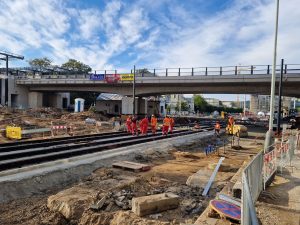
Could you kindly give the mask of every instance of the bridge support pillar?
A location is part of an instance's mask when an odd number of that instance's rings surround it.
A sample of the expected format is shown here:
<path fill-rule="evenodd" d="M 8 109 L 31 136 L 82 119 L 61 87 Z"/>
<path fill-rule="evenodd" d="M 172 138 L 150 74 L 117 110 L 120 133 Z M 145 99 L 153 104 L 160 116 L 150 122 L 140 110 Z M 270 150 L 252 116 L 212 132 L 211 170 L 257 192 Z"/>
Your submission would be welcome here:
<path fill-rule="evenodd" d="M 28 107 L 31 108 L 38 108 L 43 107 L 43 93 L 39 92 L 29 92 L 28 97 Z"/>
<path fill-rule="evenodd" d="M 5 97 L 6 93 L 4 92 L 6 92 L 5 79 L 1 79 L 1 105 L 5 106 L 4 105 L 6 104 Z"/>
<path fill-rule="evenodd" d="M 59 109 L 67 108 L 70 104 L 70 94 L 68 93 L 48 93 L 43 96 L 43 105 L 44 107 L 61 108 Z"/>
<path fill-rule="evenodd" d="M 254 113 L 256 116 L 259 110 L 259 102 L 258 95 L 251 95 L 250 100 L 250 112 Z"/>

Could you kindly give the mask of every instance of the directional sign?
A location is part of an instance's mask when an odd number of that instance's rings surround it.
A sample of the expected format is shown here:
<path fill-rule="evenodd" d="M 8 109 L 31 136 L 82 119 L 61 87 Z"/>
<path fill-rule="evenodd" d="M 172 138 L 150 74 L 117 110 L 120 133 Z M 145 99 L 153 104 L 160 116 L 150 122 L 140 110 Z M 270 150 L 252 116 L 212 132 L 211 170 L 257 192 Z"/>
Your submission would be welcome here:
<path fill-rule="evenodd" d="M 90 74 L 90 80 L 105 80 L 105 74 Z"/>
<path fill-rule="evenodd" d="M 231 218 L 229 219 L 240 220 L 241 218 L 241 208 L 238 206 L 229 202 L 222 200 L 214 200 L 210 201 L 210 207 L 218 213 L 221 214 L 226 217 Z"/>
<path fill-rule="evenodd" d="M 122 74 L 121 76 L 121 80 L 124 81 L 133 81 L 134 79 L 134 74 Z"/>

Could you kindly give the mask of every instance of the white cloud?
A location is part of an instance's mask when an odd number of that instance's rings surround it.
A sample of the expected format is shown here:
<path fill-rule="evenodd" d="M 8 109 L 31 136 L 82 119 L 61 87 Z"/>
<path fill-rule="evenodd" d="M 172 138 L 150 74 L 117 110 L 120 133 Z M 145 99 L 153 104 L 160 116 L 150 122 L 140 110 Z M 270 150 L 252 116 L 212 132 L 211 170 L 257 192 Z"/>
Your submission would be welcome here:
<path fill-rule="evenodd" d="M 83 10 L 79 11 L 78 19 L 79 27 L 81 33 L 79 34 L 85 39 L 97 39 L 96 36 L 97 31 L 101 26 L 101 19 L 99 11 L 94 9 L 85 9 L 87 10 Z"/>
<path fill-rule="evenodd" d="M 274 1 L 258 1 L 239 1 L 232 7 L 225 10 L 217 15 L 202 22 L 196 25 L 184 28 L 179 32 L 175 32 L 177 28 L 168 31 L 178 38 L 174 40 L 159 46 L 159 52 L 153 50 L 153 59 L 150 66 L 163 67 L 180 67 L 232 65 L 240 63 L 245 64 L 268 64 L 272 63 L 275 17 L 275 8 Z M 299 0 L 290 0 L 280 5 L 280 18 L 278 46 L 278 58 L 287 58 L 286 63 L 296 63 L 300 55 L 298 49 L 300 42 L 299 36 L 300 34 L 300 12 L 293 9 Z"/>
<path fill-rule="evenodd" d="M 55 63 L 59 64 L 70 58 L 75 58 L 84 62 L 96 69 L 113 68 L 112 61 L 117 62 L 120 67 L 130 67 L 135 64 L 145 67 L 186 67 L 232 65 L 240 63 L 245 64 L 270 64 L 272 60 L 274 32 L 274 20 L 275 12 L 274 1 L 268 0 L 236 0 L 234 4 L 218 13 L 207 14 L 201 17 L 192 13 L 181 4 L 175 4 L 170 0 L 155 1 L 149 5 L 146 0 L 139 0 L 133 5 L 120 0 L 107 1 L 103 10 L 96 8 L 77 8 L 67 5 L 67 1 L 57 0 L 24 0 L 20 1 L 12 0 L 10 1 L 0 1 L 0 49 L 11 51 L 22 54 L 29 52 L 38 52 L 37 57 L 46 56 L 53 59 Z M 285 58 L 288 63 L 297 63 L 299 56 L 298 47 L 300 43 L 300 11 L 294 9 L 299 0 L 289 0 L 280 5 L 280 20 L 278 46 L 278 58 Z M 129 59 L 122 61 L 116 58 L 127 51 Z"/>
<path fill-rule="evenodd" d="M 8 2 L 0 1 L 1 14 L 0 15 L 0 48 L 22 54 L 27 51 L 34 52 L 38 52 L 38 56 L 46 56 L 53 59 L 54 63 L 59 64 L 64 62 L 70 58 L 74 58 L 82 61 L 90 65 L 95 69 L 111 68 L 110 59 L 116 55 L 120 54 L 133 44 L 140 40 L 142 36 L 142 32 L 148 28 L 148 19 L 142 9 L 131 7 L 127 9 L 121 1 L 115 0 L 108 2 L 102 12 L 97 8 L 74 8 L 66 5 L 66 2 L 59 0 L 48 0 L 44 1 L 34 0 L 25 0 L 21 1 L 13 0 Z"/>

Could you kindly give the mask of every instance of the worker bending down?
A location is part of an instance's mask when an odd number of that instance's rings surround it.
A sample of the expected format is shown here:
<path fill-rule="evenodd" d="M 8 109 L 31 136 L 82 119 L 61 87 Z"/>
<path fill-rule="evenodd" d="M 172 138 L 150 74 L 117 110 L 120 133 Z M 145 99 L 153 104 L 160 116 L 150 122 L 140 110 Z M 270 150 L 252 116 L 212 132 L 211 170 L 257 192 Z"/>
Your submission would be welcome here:
<path fill-rule="evenodd" d="M 173 132 L 173 128 L 175 124 L 175 122 L 172 116 L 170 119 L 169 117 L 170 123 L 170 131 L 171 135 Z"/>
<path fill-rule="evenodd" d="M 132 121 L 131 116 L 128 116 L 126 120 L 126 125 L 127 131 L 128 133 L 132 133 L 132 126 L 131 123 L 132 123 L 131 119 Z"/>
<path fill-rule="evenodd" d="M 156 134 L 157 126 L 157 119 L 154 114 L 153 116 L 152 114 L 151 119 L 151 126 L 152 134 Z"/>
<path fill-rule="evenodd" d="M 162 135 L 167 135 L 168 133 L 168 132 L 170 125 L 170 118 L 167 116 L 166 115 L 163 121 L 163 124 Z"/>
<path fill-rule="evenodd" d="M 143 135 L 147 135 L 148 125 L 149 123 L 148 118 L 146 115 L 145 118 L 143 118 L 140 122 L 140 126 L 141 134 Z"/>
<path fill-rule="evenodd" d="M 215 133 L 218 137 L 219 135 L 219 134 L 221 127 L 219 121 L 217 121 L 215 125 Z"/>
<path fill-rule="evenodd" d="M 137 135 L 138 136 L 137 121 L 137 120 L 136 116 L 133 116 L 132 118 L 131 127 L 132 135 Z"/>

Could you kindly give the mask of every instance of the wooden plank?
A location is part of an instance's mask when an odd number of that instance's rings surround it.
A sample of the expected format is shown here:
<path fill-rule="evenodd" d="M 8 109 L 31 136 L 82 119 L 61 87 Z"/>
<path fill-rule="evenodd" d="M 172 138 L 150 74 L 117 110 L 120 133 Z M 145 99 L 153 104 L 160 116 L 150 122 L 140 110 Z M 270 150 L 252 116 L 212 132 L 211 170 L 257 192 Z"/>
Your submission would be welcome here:
<path fill-rule="evenodd" d="M 218 170 L 219 170 L 219 168 L 222 162 L 225 158 L 226 157 L 221 157 L 219 160 L 219 161 L 212 174 L 202 194 L 202 196 L 206 196 L 212 184 L 212 183 L 214 180 Z"/>
<path fill-rule="evenodd" d="M 118 161 L 120 162 L 113 163 L 112 166 L 116 168 L 119 168 L 131 170 L 138 172 L 136 171 L 146 171 L 150 170 L 151 167 L 150 166 L 146 164 L 142 164 L 128 161 Z"/>

